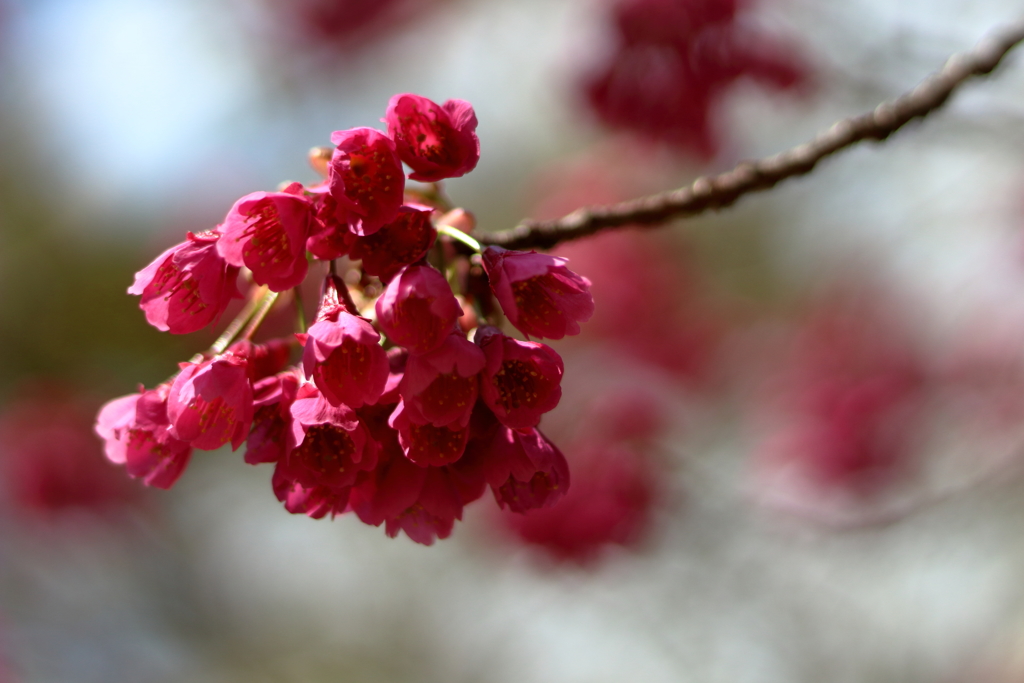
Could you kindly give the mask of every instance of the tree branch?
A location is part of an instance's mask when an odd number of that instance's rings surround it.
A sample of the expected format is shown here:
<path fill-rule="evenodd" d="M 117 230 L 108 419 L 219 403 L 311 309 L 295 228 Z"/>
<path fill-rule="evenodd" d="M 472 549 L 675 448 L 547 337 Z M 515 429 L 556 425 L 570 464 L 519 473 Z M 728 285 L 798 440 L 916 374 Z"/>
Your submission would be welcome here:
<path fill-rule="evenodd" d="M 770 189 L 784 179 L 809 174 L 822 159 L 864 140 L 882 141 L 915 118 L 925 116 L 941 107 L 958 87 L 968 79 L 990 73 L 1012 48 L 1024 40 L 1024 20 L 993 32 L 969 51 L 953 55 L 939 71 L 929 76 L 911 91 L 877 106 L 873 111 L 839 121 L 810 141 L 762 160 L 742 162 L 733 169 L 715 176 L 701 176 L 686 187 L 615 204 L 580 208 L 559 219 L 544 221 L 525 220 L 514 228 L 478 236 L 480 242 L 512 249 L 540 248 L 549 249 L 562 242 L 594 234 L 606 229 L 631 225 L 653 226 L 674 218 L 690 216 L 729 206 L 746 194 Z"/>

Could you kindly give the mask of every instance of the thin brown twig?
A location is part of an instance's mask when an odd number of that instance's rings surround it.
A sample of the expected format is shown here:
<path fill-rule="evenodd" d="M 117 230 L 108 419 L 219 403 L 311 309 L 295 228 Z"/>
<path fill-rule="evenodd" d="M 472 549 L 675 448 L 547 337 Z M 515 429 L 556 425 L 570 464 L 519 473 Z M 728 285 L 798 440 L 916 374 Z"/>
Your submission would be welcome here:
<path fill-rule="evenodd" d="M 744 195 L 770 189 L 784 179 L 809 174 L 822 159 L 864 140 L 883 141 L 913 119 L 925 116 L 942 106 L 959 86 L 968 79 L 991 73 L 1010 50 L 1024 40 L 1024 20 L 995 31 L 983 39 L 971 50 L 951 56 L 941 69 L 927 78 L 912 90 L 894 99 L 882 103 L 870 112 L 840 120 L 812 140 L 770 157 L 755 161 L 742 162 L 733 169 L 717 175 L 700 177 L 685 187 L 615 204 L 580 208 L 559 219 L 543 221 L 525 220 L 514 228 L 478 236 L 479 242 L 513 249 L 539 248 L 549 249 L 562 242 L 594 234 L 606 229 L 632 225 L 653 226 L 675 218 L 690 216 L 730 206 Z"/>

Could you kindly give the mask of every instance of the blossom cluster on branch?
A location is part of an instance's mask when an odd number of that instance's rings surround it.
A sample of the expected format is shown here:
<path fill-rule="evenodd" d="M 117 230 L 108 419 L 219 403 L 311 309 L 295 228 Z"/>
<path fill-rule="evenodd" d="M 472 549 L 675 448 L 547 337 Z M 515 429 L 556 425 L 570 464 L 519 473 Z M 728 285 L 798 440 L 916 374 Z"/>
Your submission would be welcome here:
<path fill-rule="evenodd" d="M 180 477 L 194 450 L 246 445 L 246 463 L 274 463 L 273 490 L 288 511 L 317 518 L 352 511 L 363 521 L 427 544 L 449 535 L 464 506 L 491 488 L 499 506 L 518 512 L 553 505 L 569 487 L 569 471 L 562 453 L 537 428 L 542 416 L 559 404 L 563 363 L 553 348 L 529 338 L 557 339 L 576 334 L 595 309 L 588 280 L 567 269 L 565 258 L 480 245 L 472 236 L 472 214 L 449 206 L 437 183 L 472 171 L 480 155 L 475 113 L 468 103 L 454 99 L 439 105 L 415 94 L 393 96 L 385 117 L 387 132 L 364 127 L 332 133 L 333 148 L 314 149 L 310 159 L 326 180 L 309 187 L 294 182 L 275 192 L 254 192 L 238 200 L 215 230 L 188 236 L 140 271 L 128 293 L 139 295 L 148 322 L 161 331 L 192 333 L 217 321 L 238 293 L 240 275 L 251 281 L 248 304 L 209 351 L 181 364 L 178 374 L 156 387 L 111 401 L 101 409 L 95 425 L 109 459 L 149 485 L 168 489 Z M 253 335 L 281 292 L 297 291 L 318 261 L 328 262 L 314 324 L 289 338 L 253 343 Z M 425 192 L 406 187 L 405 164 L 409 179 L 432 184 Z M 520 331 L 525 340 L 501 332 L 503 319 Z M 347 258 L 347 277 L 338 276 L 337 260 Z"/>

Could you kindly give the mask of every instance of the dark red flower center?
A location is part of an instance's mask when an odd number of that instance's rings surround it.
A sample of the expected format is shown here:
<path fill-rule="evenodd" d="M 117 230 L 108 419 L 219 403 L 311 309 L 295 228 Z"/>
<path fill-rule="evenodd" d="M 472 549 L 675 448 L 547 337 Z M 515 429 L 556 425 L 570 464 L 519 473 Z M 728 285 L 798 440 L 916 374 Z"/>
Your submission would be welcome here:
<path fill-rule="evenodd" d="M 519 360 L 510 360 L 504 362 L 494 377 L 494 382 L 498 392 L 498 403 L 507 411 L 523 408 L 532 408 L 539 404 L 542 399 L 541 393 L 547 394 L 547 388 L 535 365 Z"/>
<path fill-rule="evenodd" d="M 441 415 L 454 409 L 467 409 L 476 399 L 476 376 L 463 377 L 454 372 L 439 375 L 418 398 L 426 410 L 435 415 Z"/>
<path fill-rule="evenodd" d="M 547 472 L 539 471 L 533 475 L 529 482 L 521 482 L 510 476 L 508 480 L 499 489 L 501 500 L 513 511 L 522 512 L 544 506 L 550 496 L 559 489 L 559 484 Z"/>
<path fill-rule="evenodd" d="M 437 466 L 449 464 L 459 459 L 464 452 L 468 436 L 468 429 L 456 431 L 452 430 L 447 427 L 438 427 L 430 424 L 424 425 L 414 425 L 409 426 L 409 434 L 411 441 L 408 458 L 418 464 Z"/>
<path fill-rule="evenodd" d="M 431 234 L 429 216 L 420 212 L 400 214 L 396 220 L 372 235 L 358 238 L 352 252 L 353 258 L 362 258 L 369 274 L 378 274 L 394 264 L 407 265 L 419 259 L 430 246 Z"/>
<path fill-rule="evenodd" d="M 328 357 L 325 362 L 318 366 L 315 371 L 329 387 L 333 387 L 340 390 L 353 383 L 362 386 L 367 384 L 371 367 L 371 357 L 368 349 L 351 338 L 345 338 L 340 346 L 335 349 Z"/>
<path fill-rule="evenodd" d="M 430 349 L 436 347 L 438 342 L 446 331 L 442 326 L 444 321 L 434 314 L 431 308 L 434 298 L 427 298 L 410 296 L 398 302 L 393 308 L 393 326 L 399 333 L 394 340 L 398 343 L 414 349 Z"/>
<path fill-rule="evenodd" d="M 551 321 L 560 318 L 563 314 L 555 302 L 555 298 L 578 293 L 552 274 L 542 275 L 512 283 L 512 289 L 516 306 L 518 310 L 519 321 L 532 327 L 545 328 Z"/>
<path fill-rule="evenodd" d="M 423 112 L 415 111 L 413 113 L 399 117 L 400 127 L 400 135 L 406 143 L 415 148 L 417 156 L 436 164 L 444 166 L 453 164 L 453 153 L 452 146 L 449 141 L 448 127 L 436 120 L 436 114 L 432 117 Z"/>
<path fill-rule="evenodd" d="M 263 405 L 256 409 L 253 420 L 252 435 L 257 437 L 262 447 L 275 446 L 279 448 L 284 442 L 286 422 L 278 404 Z"/>
<path fill-rule="evenodd" d="M 343 178 L 345 195 L 361 206 L 375 202 L 375 193 L 379 192 L 385 195 L 390 194 L 393 178 L 389 156 L 386 149 L 382 146 L 365 146 L 361 152 L 354 152 L 349 155 L 348 166 Z"/>
<path fill-rule="evenodd" d="M 354 442 L 345 430 L 330 424 L 321 424 L 310 427 L 306 432 L 304 440 L 293 453 L 308 470 L 325 477 L 343 474 L 347 465 L 351 463 L 355 448 Z"/>

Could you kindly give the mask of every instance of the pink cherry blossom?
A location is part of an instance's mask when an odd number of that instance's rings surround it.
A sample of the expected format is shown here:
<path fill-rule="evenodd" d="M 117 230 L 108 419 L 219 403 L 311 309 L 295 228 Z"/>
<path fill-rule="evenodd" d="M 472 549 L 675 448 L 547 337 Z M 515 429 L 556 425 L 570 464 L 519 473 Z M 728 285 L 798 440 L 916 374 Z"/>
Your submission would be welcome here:
<path fill-rule="evenodd" d="M 481 347 L 486 357 L 486 364 L 481 383 L 481 397 L 501 423 L 513 429 L 525 429 L 537 426 L 543 414 L 553 409 L 559 402 L 561 395 L 560 383 L 564 367 L 561 359 L 555 351 L 541 343 L 519 341 L 503 334 L 495 328 L 483 325 L 476 333 L 475 342 Z"/>
<path fill-rule="evenodd" d="M 553 443 L 536 429 L 517 430 L 500 427 L 489 446 L 490 453 L 485 468 L 485 474 L 500 507 L 506 507 L 515 512 L 524 512 L 532 509 L 552 506 L 564 496 L 569 487 L 569 468 L 564 456 Z"/>
<path fill-rule="evenodd" d="M 363 522 L 377 526 L 384 523 L 387 536 L 394 537 L 403 530 L 413 541 L 430 546 L 436 538 L 446 539 L 451 533 L 455 520 L 461 519 L 464 504 L 458 490 L 446 475 L 445 468 L 418 467 L 399 454 L 396 458 L 392 457 L 378 469 L 374 476 L 353 489 L 350 503 Z"/>
<path fill-rule="evenodd" d="M 409 419 L 416 424 L 431 424 L 437 426 L 451 425 L 461 427 L 467 426 L 478 395 L 478 374 L 484 369 L 485 357 L 479 347 L 465 339 L 460 333 L 451 333 L 438 348 L 428 353 L 409 356 L 400 389 Z"/>
<path fill-rule="evenodd" d="M 241 297 L 236 285 L 239 268 L 231 265 L 218 253 L 219 232 L 207 232 L 196 235 L 190 232 L 186 241 L 165 251 L 148 266 L 137 273 L 133 284 L 128 290 L 128 294 L 141 295 L 140 307 L 145 313 L 147 321 L 159 330 L 179 334 L 197 331 L 217 319 L 232 299 Z"/>
<path fill-rule="evenodd" d="M 378 526 L 384 523 L 387 535 L 393 537 L 403 530 L 415 542 L 430 545 L 437 538 L 445 538 L 451 533 L 455 520 L 461 519 L 464 506 L 481 497 L 486 489 L 481 454 L 467 455 L 454 464 L 440 467 L 418 466 L 405 458 L 396 432 L 388 424 L 390 408 L 377 405 L 364 408 L 360 415 L 381 447 L 378 466 L 352 487 L 349 505 L 364 523 Z"/>
<path fill-rule="evenodd" d="M 371 470 L 376 466 L 378 447 L 356 413 L 345 404 L 332 406 L 315 386 L 307 384 L 301 387 L 291 407 L 292 423 L 288 438 L 288 455 L 277 464 L 302 488 L 326 487 L 336 492 L 355 483 L 359 472 Z"/>
<path fill-rule="evenodd" d="M 247 360 L 228 353 L 197 363 L 185 364 L 173 383 L 168 396 L 167 411 L 173 435 L 199 449 L 212 450 L 230 442 L 236 450 L 248 435 L 253 419 L 253 395 Z"/>
<path fill-rule="evenodd" d="M 509 251 L 499 247 L 487 247 L 482 254 L 483 265 L 489 279 L 491 288 L 509 321 L 524 334 L 540 338 L 560 339 L 567 335 L 580 334 L 578 322 L 589 320 L 594 311 L 594 300 L 590 293 L 590 281 L 565 267 L 566 259 L 536 252 Z"/>
<path fill-rule="evenodd" d="M 414 170 L 409 179 L 425 182 L 434 182 L 447 178 L 459 177 L 473 170 L 479 160 L 480 148 L 476 132 L 477 120 L 471 104 L 461 100 L 449 100 L 440 106 L 426 98 L 409 93 L 395 95 L 390 100 L 385 119 L 401 160 Z"/>
<path fill-rule="evenodd" d="M 352 259 L 361 259 L 364 273 L 377 276 L 385 283 L 391 280 L 402 268 L 423 258 L 436 239 L 436 231 L 431 223 L 432 209 L 426 207 L 402 206 L 396 220 L 384 226 L 374 234 L 363 237 L 354 237 L 349 254 Z"/>
<path fill-rule="evenodd" d="M 296 372 L 290 371 L 259 380 L 253 387 L 254 399 L 254 413 L 252 429 L 247 439 L 247 448 L 244 458 L 246 463 L 255 464 L 280 461 L 286 454 L 288 434 L 291 427 L 291 406 L 297 395 L 300 379 Z"/>
<path fill-rule="evenodd" d="M 330 194 L 328 186 L 324 183 L 308 189 L 312 196 L 316 211 L 313 229 L 306 243 L 306 247 L 317 259 L 332 260 L 347 254 L 357 236 L 349 230 L 349 210 Z"/>
<path fill-rule="evenodd" d="M 125 465 L 129 476 L 142 479 L 146 485 L 165 489 L 169 489 L 181 475 L 190 460 L 193 448 L 186 442 L 175 438 L 171 433 L 167 410 L 169 387 L 165 383 L 152 390 L 115 399 L 105 404 L 98 414 L 95 429 L 96 433 L 104 440 L 106 457 L 113 463 Z"/>
<path fill-rule="evenodd" d="M 247 361 L 250 381 L 254 383 L 281 372 L 288 364 L 294 344 L 294 340 L 284 339 L 273 339 L 258 344 L 246 339 L 241 339 L 228 347 L 227 352 Z"/>
<path fill-rule="evenodd" d="M 399 403 L 390 417 L 389 424 L 398 434 L 398 440 L 406 457 L 415 464 L 423 466 L 438 466 L 447 465 L 457 461 L 463 455 L 469 436 L 469 427 L 453 424 L 446 426 L 437 426 L 429 423 L 417 424 L 410 419 L 403 401 Z"/>
<path fill-rule="evenodd" d="M 308 479 L 308 474 L 298 460 L 281 459 L 278 463 L 272 478 L 272 488 L 278 500 L 282 502 L 286 510 L 293 514 L 305 514 L 314 519 L 319 519 L 329 514 L 333 517 L 347 510 L 351 487 L 336 488 L 323 485 L 305 485 L 301 482 Z"/>
<path fill-rule="evenodd" d="M 573 475 L 571 488 L 560 502 L 553 507 L 532 510 L 525 514 L 509 514 L 504 519 L 523 542 L 542 547 L 558 559 L 584 563 L 595 560 L 603 547 L 611 544 L 631 546 L 641 540 L 651 523 L 657 488 L 656 470 L 645 452 L 626 442 L 587 440 L 568 450 Z"/>
<path fill-rule="evenodd" d="M 454 328 L 456 322 L 462 313 L 462 308 L 456 299 L 443 275 L 429 265 L 414 265 L 408 267 L 389 283 L 383 294 L 376 303 L 378 322 L 392 342 L 405 347 L 412 353 L 426 353 L 437 348 Z"/>
<path fill-rule="evenodd" d="M 338 204 L 347 209 L 350 228 L 357 235 L 364 236 L 372 234 L 395 219 L 403 202 L 404 188 L 404 173 L 393 141 L 380 131 L 368 128 L 332 132 L 331 140 L 337 147 L 331 159 L 329 185 L 331 194 Z"/>
<path fill-rule="evenodd" d="M 302 195 L 302 186 L 294 182 L 282 192 L 254 192 L 239 199 L 230 210 L 220 228 L 222 235 L 217 245 L 218 251 L 231 266 L 245 266 L 252 271 L 254 282 L 279 292 L 298 286 L 304 279 L 307 271 L 306 242 L 313 225 L 313 204 Z"/>
<path fill-rule="evenodd" d="M 307 377 L 312 378 L 327 400 L 334 405 L 345 404 L 352 408 L 358 408 L 367 403 L 374 403 L 384 390 L 389 374 L 387 354 L 379 344 L 380 336 L 367 319 L 348 313 L 340 304 L 329 307 L 308 330 L 303 357 L 303 368 Z"/>

